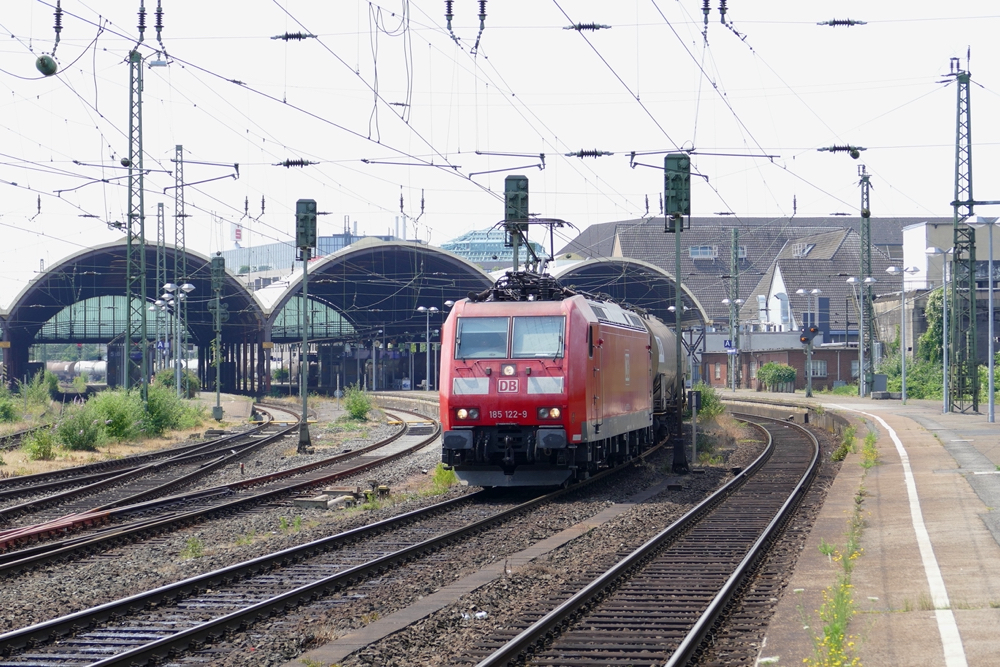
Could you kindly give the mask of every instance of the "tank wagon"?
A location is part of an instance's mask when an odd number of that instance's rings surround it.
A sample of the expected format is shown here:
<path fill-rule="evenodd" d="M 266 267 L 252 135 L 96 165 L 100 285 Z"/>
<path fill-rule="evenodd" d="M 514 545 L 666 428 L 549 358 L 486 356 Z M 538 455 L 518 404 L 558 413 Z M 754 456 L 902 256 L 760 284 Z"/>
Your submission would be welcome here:
<path fill-rule="evenodd" d="M 564 485 L 634 457 L 652 444 L 669 435 L 680 421 L 684 398 L 676 379 L 677 363 L 674 332 L 655 317 L 561 287 L 552 276 L 511 272 L 491 289 L 455 303 L 442 331 L 440 416 L 444 433 L 442 459 L 465 483 L 484 487 Z"/>

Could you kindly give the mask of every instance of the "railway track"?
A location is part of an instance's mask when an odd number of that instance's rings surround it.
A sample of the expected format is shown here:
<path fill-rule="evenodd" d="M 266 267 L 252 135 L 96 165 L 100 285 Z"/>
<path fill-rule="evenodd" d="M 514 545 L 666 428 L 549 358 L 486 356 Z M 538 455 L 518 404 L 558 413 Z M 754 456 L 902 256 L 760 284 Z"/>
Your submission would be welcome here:
<path fill-rule="evenodd" d="M 439 436 L 439 426 L 425 419 L 404 423 L 404 428 L 394 435 L 361 449 L 282 471 L 188 493 L 111 509 L 101 508 L 48 525 L 36 526 L 33 538 L 49 533 L 58 535 L 68 531 L 67 524 L 87 528 L 94 526 L 105 526 L 88 534 L 50 541 L 19 550 L 0 553 L 0 575 L 7 576 L 57 560 L 64 560 L 82 554 L 90 554 L 122 543 L 173 530 L 214 517 L 241 511 L 347 477 L 354 476 L 372 468 L 407 455 L 424 447 Z"/>
<path fill-rule="evenodd" d="M 15 449 L 21 445 L 23 437 L 41 429 L 49 427 L 46 425 L 41 426 L 36 426 L 10 433 L 6 435 L 0 436 L 0 452 L 11 450 Z"/>
<path fill-rule="evenodd" d="M 248 431 L 220 438 L 165 458 L 161 457 L 144 464 L 109 473 L 73 478 L 72 487 L 0 509 L 0 525 L 7 525 L 8 529 L 0 532 L 0 550 L 6 549 L 10 543 L 3 537 L 16 527 L 18 518 L 29 515 L 31 524 L 41 524 L 63 517 L 98 510 L 108 510 L 122 505 L 137 503 L 170 493 L 277 440 L 292 430 L 292 426 L 275 430 L 271 424 L 273 420 L 268 414 L 268 420 Z"/>
<path fill-rule="evenodd" d="M 559 665 L 565 667 L 591 667 L 597 665 L 684 665 L 699 652 L 699 647 L 749 571 L 765 551 L 811 481 L 817 467 L 820 448 L 814 436 L 797 425 L 738 414 L 767 431 L 770 440 L 766 451 L 754 464 L 696 508 L 608 570 L 580 583 L 578 590 L 566 591 L 562 602 L 555 608 L 535 609 L 530 617 L 482 642 L 476 652 L 466 658 L 482 667 L 506 665 Z"/>
<path fill-rule="evenodd" d="M 568 493 L 574 493 L 619 472 L 623 467 L 597 474 L 587 482 L 516 504 L 482 491 L 193 578 L 155 590 L 8 633 L 0 635 L 1 666 L 33 664 L 96 665 L 124 665 L 153 663 L 205 644 L 262 619 L 338 591 L 348 589 L 403 564 L 414 561 Z M 440 558 L 428 560 L 426 567 L 441 568 Z"/>
<path fill-rule="evenodd" d="M 186 455 L 191 455 L 204 451 L 212 451 L 213 448 L 222 449 L 235 440 L 254 432 L 250 431 L 191 443 L 152 452 L 37 474 L 10 477 L 0 480 L 0 503 L 8 503 L 19 498 L 40 496 L 65 489 L 86 486 L 112 477 L 134 471 L 151 464 L 173 458 L 178 459 Z M 287 409 L 269 405 L 263 412 L 270 410 L 283 413 L 288 416 L 297 414 Z M 267 423 L 254 427 L 256 431 L 266 429 Z"/>

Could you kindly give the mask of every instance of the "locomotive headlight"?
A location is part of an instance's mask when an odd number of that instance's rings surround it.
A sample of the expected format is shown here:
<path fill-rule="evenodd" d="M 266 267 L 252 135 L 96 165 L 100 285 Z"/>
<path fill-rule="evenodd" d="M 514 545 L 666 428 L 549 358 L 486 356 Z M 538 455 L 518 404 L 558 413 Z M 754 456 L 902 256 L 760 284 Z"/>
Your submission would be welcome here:
<path fill-rule="evenodd" d="M 549 417 L 553 419 L 557 419 L 561 416 L 561 412 L 559 408 L 554 408 L 549 409 Z"/>
<path fill-rule="evenodd" d="M 538 409 L 537 414 L 539 419 L 558 419 L 561 415 L 561 410 L 558 408 L 547 408 L 543 407 Z"/>
<path fill-rule="evenodd" d="M 456 411 L 456 417 L 460 420 L 477 420 L 479 417 L 479 410 L 476 408 L 468 408 L 470 409 L 461 408 Z"/>
<path fill-rule="evenodd" d="M 469 415 L 469 411 L 468 410 L 463 408 L 464 409 L 459 409 L 457 412 L 457 417 L 462 420 L 467 419 Z"/>
<path fill-rule="evenodd" d="M 516 373 L 516 365 L 512 364 L 503 364 L 501 367 L 501 374 L 504 376 L 514 376 Z"/>

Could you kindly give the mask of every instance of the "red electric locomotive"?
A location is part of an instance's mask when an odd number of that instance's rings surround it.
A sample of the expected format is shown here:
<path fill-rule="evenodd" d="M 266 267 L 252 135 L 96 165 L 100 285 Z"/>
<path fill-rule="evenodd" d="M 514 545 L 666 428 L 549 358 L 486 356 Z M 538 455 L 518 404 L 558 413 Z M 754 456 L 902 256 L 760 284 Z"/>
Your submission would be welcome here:
<path fill-rule="evenodd" d="M 476 486 L 554 486 L 585 478 L 602 467 L 626 461 L 669 433 L 680 418 L 683 399 L 677 388 L 675 336 L 660 320 L 562 288 L 550 275 L 510 274 L 490 290 L 456 303 L 443 327 L 441 368 L 440 415 L 444 432 L 442 459 L 463 481 Z"/>

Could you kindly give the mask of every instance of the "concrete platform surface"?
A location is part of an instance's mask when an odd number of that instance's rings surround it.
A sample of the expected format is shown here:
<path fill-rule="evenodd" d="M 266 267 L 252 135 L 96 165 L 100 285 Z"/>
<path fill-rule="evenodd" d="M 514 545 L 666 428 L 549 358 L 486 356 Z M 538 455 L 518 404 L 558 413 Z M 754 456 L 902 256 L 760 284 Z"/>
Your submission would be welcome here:
<path fill-rule="evenodd" d="M 941 665 L 1000 665 L 1000 530 L 1000 473 L 1000 425 L 988 423 L 985 414 L 944 414 L 940 401 L 884 401 L 829 395 L 804 396 L 741 391 L 722 394 L 751 400 L 756 396 L 818 405 L 858 421 L 858 452 L 847 457 L 808 540 L 790 585 L 783 594 L 758 657 L 758 664 L 800 665 L 813 655 L 813 638 L 823 633 L 818 614 L 825 590 L 836 584 L 842 565 L 820 551 L 821 541 L 835 546 L 842 552 L 856 499 L 861 499 L 864 524 L 861 540 L 862 554 L 856 559 L 851 581 L 856 613 L 848 629 L 857 656 L 865 667 Z M 861 464 L 860 444 L 869 428 L 878 431 L 879 464 L 865 471 Z"/>
<path fill-rule="evenodd" d="M 223 420 L 231 422 L 236 421 L 245 421 L 250 419 L 253 403 L 253 399 L 247 396 L 227 394 L 221 394 L 219 403 L 223 409 Z M 202 391 L 194 400 L 204 406 L 208 415 L 211 416 L 212 409 L 216 404 L 216 397 L 214 392 Z"/>

